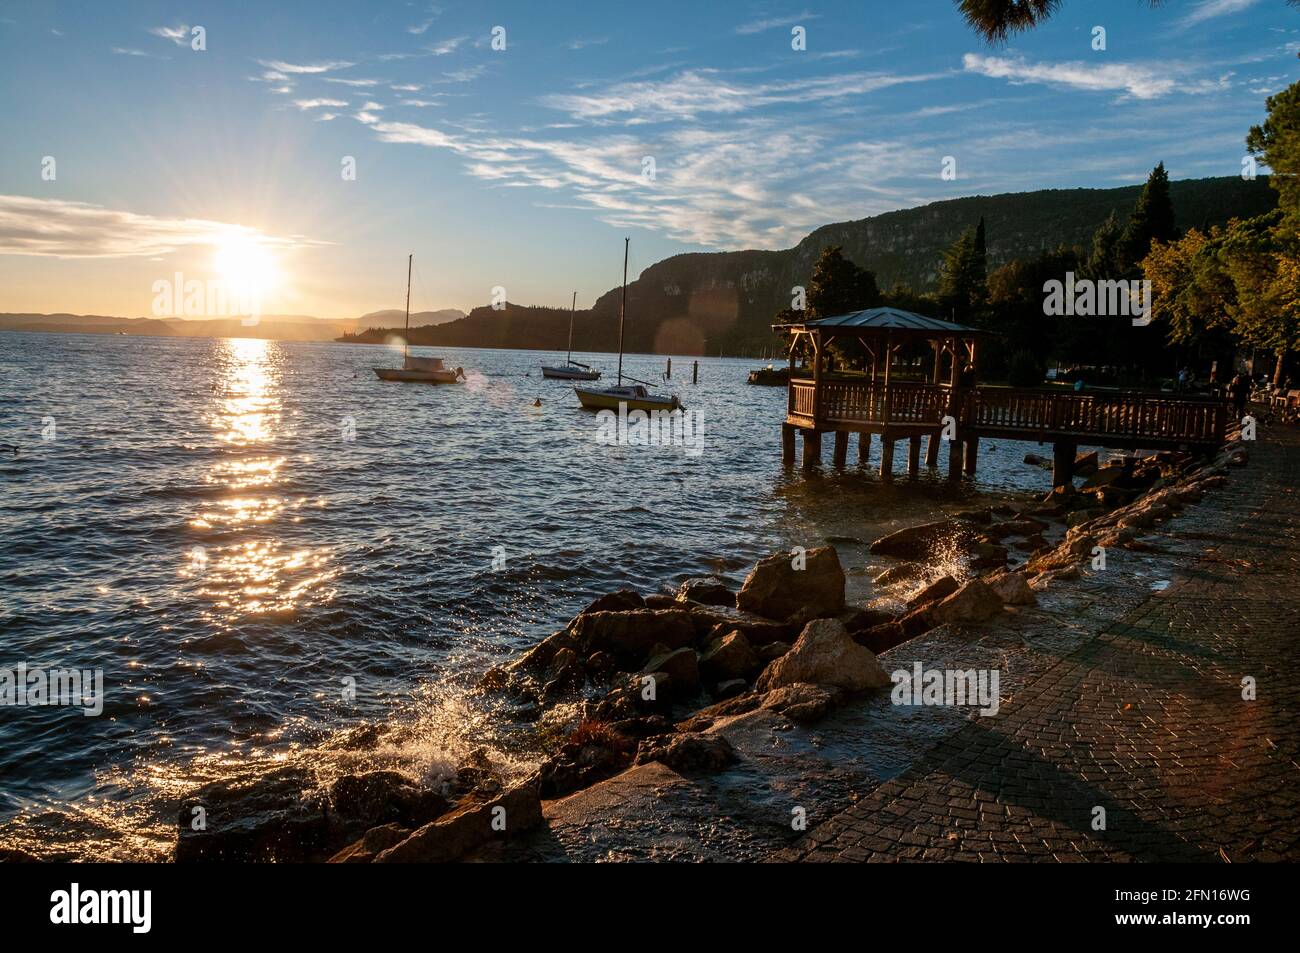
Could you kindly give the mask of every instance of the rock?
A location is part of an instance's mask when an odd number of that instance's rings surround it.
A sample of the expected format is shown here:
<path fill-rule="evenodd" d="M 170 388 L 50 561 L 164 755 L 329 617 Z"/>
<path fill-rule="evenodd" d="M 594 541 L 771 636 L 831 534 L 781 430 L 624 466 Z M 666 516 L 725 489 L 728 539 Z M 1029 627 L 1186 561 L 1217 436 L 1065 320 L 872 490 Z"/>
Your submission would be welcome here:
<path fill-rule="evenodd" d="M 1000 568 L 1006 565 L 1008 557 L 1008 550 L 1003 546 L 989 543 L 977 542 L 970 549 L 970 557 L 967 565 L 969 569 L 976 571 L 992 568 Z"/>
<path fill-rule="evenodd" d="M 1125 468 L 1121 466 L 1108 465 L 1100 468 L 1083 482 L 1080 489 L 1086 491 L 1109 486 L 1125 476 Z"/>
<path fill-rule="evenodd" d="M 740 630 L 754 647 L 775 641 L 791 641 L 801 629 L 786 622 L 778 622 L 753 613 L 732 608 L 691 603 L 678 603 L 689 611 L 697 632 L 705 644 L 734 630 Z"/>
<path fill-rule="evenodd" d="M 732 698 L 742 694 L 748 689 L 748 681 L 742 677 L 721 682 L 717 684 L 712 693 L 714 698 L 718 700 L 724 700 Z"/>
<path fill-rule="evenodd" d="M 694 643 L 696 631 L 689 613 L 680 609 L 662 610 L 643 609 L 626 611 L 599 611 L 579 616 L 572 634 L 586 652 L 607 651 L 623 661 L 643 658 L 657 642 L 673 650 Z"/>
<path fill-rule="evenodd" d="M 1078 454 L 1075 459 L 1073 471 L 1076 476 L 1087 477 L 1097 472 L 1099 466 L 1098 461 L 1098 454 L 1095 450 L 1090 452 Z"/>
<path fill-rule="evenodd" d="M 372 828 L 359 840 L 329 858 L 328 863 L 371 863 L 377 854 L 401 842 L 412 832 L 396 822 Z"/>
<path fill-rule="evenodd" d="M 771 619 L 784 620 L 802 611 L 814 613 L 818 616 L 833 616 L 843 611 L 845 606 L 844 591 L 845 577 L 836 552 L 832 547 L 822 547 L 806 551 L 803 570 L 793 568 L 794 557 L 787 553 L 779 553 L 761 560 L 747 576 L 736 599 L 737 607 Z"/>
<path fill-rule="evenodd" d="M 1037 454 L 1031 453 L 1025 455 L 1024 459 L 1024 463 L 1050 471 L 1054 469 L 1054 464 L 1052 460 Z"/>
<path fill-rule="evenodd" d="M 449 862 L 492 840 L 506 838 L 534 827 L 542 822 L 539 778 L 535 775 L 488 801 L 464 805 L 418 829 L 401 842 L 380 852 L 374 860 L 378 863 L 411 862 Z"/>
<path fill-rule="evenodd" d="M 842 701 L 843 693 L 840 689 L 811 683 L 794 683 L 768 691 L 763 697 L 761 708 L 776 711 L 799 723 L 810 723 L 821 719 Z"/>
<path fill-rule="evenodd" d="M 602 595 L 580 612 L 580 616 L 598 612 L 617 611 L 629 611 L 645 608 L 645 601 L 639 594 L 632 590 L 624 589 Z"/>
<path fill-rule="evenodd" d="M 679 731 L 690 733 L 706 731 L 718 720 L 748 713 L 760 707 L 763 696 L 753 692 L 746 692 L 706 707 L 676 725 Z"/>
<path fill-rule="evenodd" d="M 839 617 L 850 633 L 865 630 L 892 620 L 895 614 L 885 610 L 869 607 L 850 607 Z"/>
<path fill-rule="evenodd" d="M 961 586 L 956 579 L 949 575 L 945 575 L 932 582 L 907 601 L 906 605 L 910 608 L 915 608 L 943 598 L 958 590 Z"/>
<path fill-rule="evenodd" d="M 665 717 L 658 715 L 648 715 L 621 720 L 609 724 L 610 729 L 620 735 L 629 739 L 639 739 L 651 736 L 669 733 L 674 729 L 672 725 Z"/>
<path fill-rule="evenodd" d="M 566 629 L 547 637 L 519 658 L 505 667 L 508 673 L 523 671 L 536 672 L 549 668 L 557 653 L 562 649 L 576 649 L 580 646 L 578 640 L 570 630 Z"/>
<path fill-rule="evenodd" d="M 645 607 L 649 609 L 669 609 L 677 607 L 678 601 L 672 596 L 664 594 L 652 594 L 645 597 Z"/>
<path fill-rule="evenodd" d="M 1002 612 L 1002 601 L 994 590 L 983 581 L 976 579 L 968 582 L 959 590 L 946 598 L 939 603 L 928 608 L 927 613 L 934 624 L 971 625 L 985 622 Z"/>
<path fill-rule="evenodd" d="M 994 518 L 993 513 L 991 509 L 981 509 L 959 512 L 952 515 L 954 519 L 973 524 L 986 525 L 992 522 Z"/>
<path fill-rule="evenodd" d="M 617 660 L 611 653 L 598 650 L 588 656 L 583 666 L 592 676 L 602 677 L 607 676 L 617 669 Z"/>
<path fill-rule="evenodd" d="M 792 648 L 783 656 L 770 664 L 760 676 L 756 688 L 763 692 L 798 682 L 808 682 L 839 687 L 851 692 L 891 685 L 890 679 L 872 652 L 855 643 L 842 623 L 835 619 L 820 619 L 809 622 Z"/>
<path fill-rule="evenodd" d="M 659 654 L 651 658 L 642 669 L 640 674 L 667 673 L 670 679 L 675 697 L 683 699 L 691 697 L 699 690 L 700 684 L 699 660 L 695 651 L 687 646 Z"/>
<path fill-rule="evenodd" d="M 330 824 L 327 794 L 315 789 L 315 779 L 302 768 L 284 767 L 262 774 L 246 774 L 210 783 L 185 800 L 178 813 L 179 835 L 174 855 L 176 862 L 214 861 L 231 862 L 282 861 L 309 861 L 329 846 L 334 830 Z M 192 826 L 201 806 L 207 828 L 197 831 Z"/>
<path fill-rule="evenodd" d="M 700 773 L 719 770 L 737 761 L 737 756 L 730 742 L 723 736 L 687 733 L 670 735 L 665 739 L 647 739 L 642 742 L 636 758 L 637 765 L 656 760 L 681 774 Z"/>
<path fill-rule="evenodd" d="M 984 581 L 1005 605 L 1028 605 L 1037 603 L 1036 597 L 1023 572 L 1004 572 L 986 578 Z"/>
<path fill-rule="evenodd" d="M 609 723 L 591 719 L 582 720 L 557 751 L 541 768 L 539 773 L 540 797 L 551 798 L 561 796 L 603 780 L 625 769 L 630 765 L 636 745 L 632 739 L 617 728 L 615 724 L 651 723 L 642 727 L 667 725 L 666 720 L 658 717 L 643 719 L 629 719 L 616 723 Z M 655 731 L 647 731 L 650 735 L 660 733 Z"/>
<path fill-rule="evenodd" d="M 736 607 L 736 596 L 724 582 L 714 577 L 698 577 L 685 580 L 679 587 L 676 595 L 677 601 L 694 602 L 707 605 L 730 607 Z"/>
<path fill-rule="evenodd" d="M 905 528 L 875 540 L 869 547 L 870 553 L 923 562 L 929 559 L 933 551 L 947 541 L 961 540 L 966 531 L 960 522 L 950 519 L 938 521 Z"/>
<path fill-rule="evenodd" d="M 905 632 L 901 624 L 897 621 L 893 621 L 853 634 L 854 640 L 860 645 L 877 655 L 906 641 L 909 637 Z"/>
<path fill-rule="evenodd" d="M 887 586 L 895 583 L 909 581 L 919 578 L 925 573 L 925 567 L 921 564 L 910 561 L 883 571 L 873 579 L 873 584 L 877 586 Z"/>
<path fill-rule="evenodd" d="M 337 815 L 345 820 L 362 820 L 373 826 L 391 822 L 400 822 L 405 826 L 410 827 L 425 823 L 447 810 L 451 805 L 441 794 L 419 786 L 403 775 L 395 771 L 379 770 L 356 775 L 346 775 L 332 782 L 329 791 L 330 800 Z"/>
<path fill-rule="evenodd" d="M 757 648 L 756 652 L 761 663 L 765 665 L 783 656 L 790 650 L 791 646 L 789 643 L 778 641 Z"/>
<path fill-rule="evenodd" d="M 705 678 L 713 684 L 739 679 L 746 680 L 759 668 L 760 661 L 744 634 L 739 631 L 734 631 L 711 643 L 700 659 L 700 668 Z"/>

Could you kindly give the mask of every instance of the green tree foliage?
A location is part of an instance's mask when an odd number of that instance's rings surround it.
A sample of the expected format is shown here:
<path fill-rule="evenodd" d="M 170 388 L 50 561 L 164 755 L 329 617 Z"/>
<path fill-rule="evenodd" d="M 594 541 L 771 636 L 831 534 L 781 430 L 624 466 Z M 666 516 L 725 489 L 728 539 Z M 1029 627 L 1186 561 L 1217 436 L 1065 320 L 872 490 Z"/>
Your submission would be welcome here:
<path fill-rule="evenodd" d="M 1092 279 L 1108 278 L 1120 273 L 1121 269 L 1118 262 L 1118 250 L 1123 227 L 1116 211 L 1112 210 L 1111 214 L 1094 233 L 1088 257 L 1082 269 L 1085 276 Z"/>
<path fill-rule="evenodd" d="M 1279 205 L 1293 225 L 1300 221 L 1300 81 L 1267 99 L 1267 117 L 1264 123 L 1251 128 L 1246 139 L 1247 149 L 1271 168 L 1270 183 L 1279 194 Z"/>
<path fill-rule="evenodd" d="M 1152 170 L 1135 206 L 1118 244 L 1116 264 L 1119 270 L 1119 276 L 1137 276 L 1139 264 L 1147 254 L 1154 242 L 1170 242 L 1176 238 L 1174 211 L 1170 196 L 1168 176 L 1162 161 Z"/>
<path fill-rule="evenodd" d="M 983 219 L 976 227 L 966 229 L 945 253 L 939 276 L 939 303 L 944 311 L 943 317 L 955 319 L 959 323 L 979 322 L 988 300 L 987 265 Z"/>
<path fill-rule="evenodd" d="M 840 246 L 829 246 L 824 248 L 814 268 L 807 295 L 808 320 L 831 317 L 880 306 L 882 299 L 874 273 L 858 266 L 844 257 Z"/>

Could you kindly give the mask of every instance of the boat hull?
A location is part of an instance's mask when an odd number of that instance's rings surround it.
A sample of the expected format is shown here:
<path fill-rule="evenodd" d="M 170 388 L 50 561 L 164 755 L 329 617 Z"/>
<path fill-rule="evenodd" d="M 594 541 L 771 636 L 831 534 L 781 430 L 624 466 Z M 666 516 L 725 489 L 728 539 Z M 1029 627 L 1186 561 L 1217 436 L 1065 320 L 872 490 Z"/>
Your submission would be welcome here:
<path fill-rule="evenodd" d="M 596 390 L 574 387 L 575 391 L 583 408 L 595 410 L 605 409 L 619 411 L 621 406 L 626 406 L 626 410 L 659 411 L 669 411 L 682 408 L 681 402 L 675 397 L 657 397 L 651 396 L 633 397 Z"/>
<path fill-rule="evenodd" d="M 373 368 L 379 380 L 391 381 L 440 384 L 445 383 L 457 383 L 459 379 L 456 371 L 448 370 L 438 370 L 437 371 L 395 368 Z"/>
<path fill-rule="evenodd" d="M 595 381 L 600 378 L 602 372 L 594 370 L 585 370 L 574 368 L 542 366 L 542 372 L 543 378 L 565 380 Z"/>

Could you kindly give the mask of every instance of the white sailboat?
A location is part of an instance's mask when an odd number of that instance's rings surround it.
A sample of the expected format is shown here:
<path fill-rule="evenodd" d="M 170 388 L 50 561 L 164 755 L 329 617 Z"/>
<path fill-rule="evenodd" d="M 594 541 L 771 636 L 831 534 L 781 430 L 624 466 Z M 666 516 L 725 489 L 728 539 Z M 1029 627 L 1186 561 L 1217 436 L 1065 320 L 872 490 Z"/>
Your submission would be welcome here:
<path fill-rule="evenodd" d="M 618 411 L 622 405 L 628 410 L 641 410 L 645 411 L 682 409 L 683 405 L 676 395 L 662 396 L 649 392 L 647 383 L 628 377 L 632 384 L 623 385 L 623 348 L 625 319 L 628 251 L 630 239 L 625 239 L 625 252 L 619 333 L 618 381 L 616 386 L 601 388 L 584 388 L 575 386 L 574 390 L 583 408 L 599 410 L 606 409 Z"/>
<path fill-rule="evenodd" d="M 572 340 L 574 316 L 576 309 L 576 290 L 573 297 L 569 327 L 568 348 L 565 365 L 561 366 L 542 366 L 543 377 L 553 379 L 591 381 L 598 380 L 601 375 L 600 371 L 572 359 Z"/>
<path fill-rule="evenodd" d="M 413 255 L 408 257 L 408 278 L 406 300 L 406 312 L 404 325 L 403 364 L 402 368 L 372 368 L 381 380 L 404 382 L 437 383 L 456 383 L 464 378 L 463 369 L 459 367 L 454 370 L 447 369 L 442 358 L 436 357 L 412 357 L 409 353 L 409 317 L 411 274 Z"/>

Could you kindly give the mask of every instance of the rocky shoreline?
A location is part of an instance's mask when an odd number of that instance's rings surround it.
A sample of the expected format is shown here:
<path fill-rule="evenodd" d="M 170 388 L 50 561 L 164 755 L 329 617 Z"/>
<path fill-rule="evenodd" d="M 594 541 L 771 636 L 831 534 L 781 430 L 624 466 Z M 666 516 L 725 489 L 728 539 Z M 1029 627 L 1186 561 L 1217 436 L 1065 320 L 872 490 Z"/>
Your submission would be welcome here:
<path fill-rule="evenodd" d="M 1042 597 L 1112 550 L 1144 551 L 1144 536 L 1224 481 L 1229 467 L 1246 463 L 1245 445 L 1235 438 L 1210 460 L 1173 452 L 1119 457 L 1101 466 L 1093 453 L 1079 461 L 1088 475 L 1079 489 L 1060 488 L 1038 503 L 968 511 L 890 534 L 872 542 L 869 552 L 898 562 L 874 578 L 878 592 L 894 594 L 859 607 L 845 602 L 845 572 L 832 545 L 771 555 L 757 563 L 736 592 L 716 578 L 688 579 L 675 593 L 644 595 L 625 589 L 601 597 L 518 659 L 486 673 L 477 690 L 504 699 L 532 716 L 541 760 L 523 776 L 512 776 L 483 749 L 474 750 L 432 788 L 391 769 L 344 775 L 322 786 L 308 767 L 294 767 L 209 784 L 184 801 L 178 814 L 177 862 L 236 860 L 396 862 L 491 858 L 507 844 L 527 842 L 553 813 L 580 802 L 606 812 L 637 811 L 680 781 L 732 771 L 746 784 L 745 765 L 789 727 L 808 730 L 852 700 L 885 694 L 892 680 L 877 656 L 898 646 L 959 632 L 979 634 Z M 334 743 L 360 751 L 379 742 L 380 728 L 352 732 Z"/>

